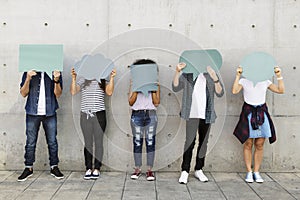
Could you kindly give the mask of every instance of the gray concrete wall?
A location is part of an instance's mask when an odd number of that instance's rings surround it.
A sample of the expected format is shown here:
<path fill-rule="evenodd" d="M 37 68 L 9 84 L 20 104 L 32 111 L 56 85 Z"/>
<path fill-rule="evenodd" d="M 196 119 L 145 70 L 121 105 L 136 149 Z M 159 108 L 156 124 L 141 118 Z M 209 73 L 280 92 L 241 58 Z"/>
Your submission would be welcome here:
<path fill-rule="evenodd" d="M 14 0 L 0 0 L 0 170 L 22 169 L 25 139 L 25 122 L 24 107 L 25 99 L 18 93 L 21 74 L 18 70 L 18 50 L 19 44 L 33 43 L 64 44 L 64 89 L 62 97 L 59 99 L 60 107 L 58 111 L 58 134 L 60 162 L 61 169 L 76 170 L 84 170 L 82 135 L 80 131 L 78 114 L 79 96 L 71 97 L 69 90 L 71 80 L 70 67 L 86 53 L 104 52 L 109 58 L 112 54 L 117 66 L 116 88 L 113 97 L 107 98 L 108 124 L 106 133 L 104 162 L 107 170 L 132 170 L 133 164 L 131 133 L 129 122 L 129 108 L 127 102 L 127 94 L 129 79 L 127 66 L 137 58 L 146 57 L 152 58 L 161 64 L 160 77 L 162 88 L 162 102 L 158 109 L 159 121 L 155 169 L 175 171 L 180 169 L 181 156 L 184 140 L 184 123 L 178 116 L 181 94 L 174 94 L 170 89 L 171 82 L 180 50 L 196 47 L 191 43 L 187 43 L 183 40 L 177 43 L 176 38 L 185 36 L 188 42 L 194 41 L 202 48 L 216 48 L 221 52 L 224 62 L 220 72 L 226 88 L 226 95 L 215 103 L 219 118 L 212 128 L 205 170 L 216 171 L 244 171 L 242 146 L 232 134 L 242 105 L 242 95 L 232 95 L 230 91 L 234 78 L 235 70 L 243 56 L 253 51 L 264 51 L 273 55 L 282 69 L 287 92 L 283 95 L 267 93 L 267 102 L 277 130 L 278 140 L 275 144 L 265 144 L 265 153 L 262 171 L 300 171 L 299 139 L 300 99 L 299 87 L 300 63 L 299 57 L 300 49 L 300 2 L 295 0 L 188 0 L 184 1 L 174 0 L 149 1 L 129 0 L 91 0 L 85 1 L 73 0 L 55 1 L 45 0 L 41 1 L 35 0 L 22 1 Z M 153 47 L 151 42 L 139 45 L 133 41 L 120 40 L 120 34 L 129 32 L 129 38 L 135 38 L 138 29 L 155 28 L 161 32 L 161 37 L 155 48 L 146 49 L 150 46 Z M 43 131 L 40 131 L 36 156 L 35 169 L 48 169 L 47 148 Z M 139 36 L 142 41 L 147 41 L 148 34 Z M 169 35 L 164 33 L 171 31 Z"/>

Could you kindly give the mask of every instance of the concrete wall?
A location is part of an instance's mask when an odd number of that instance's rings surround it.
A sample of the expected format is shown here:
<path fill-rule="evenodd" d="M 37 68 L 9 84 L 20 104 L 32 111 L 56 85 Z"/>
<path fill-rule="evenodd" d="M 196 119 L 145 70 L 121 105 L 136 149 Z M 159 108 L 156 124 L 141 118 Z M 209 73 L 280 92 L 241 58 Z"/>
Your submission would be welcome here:
<path fill-rule="evenodd" d="M 196 48 L 195 43 L 202 48 L 216 48 L 221 52 L 224 62 L 220 72 L 226 88 L 226 95 L 215 103 L 219 118 L 212 128 L 205 170 L 218 171 L 244 171 L 242 152 L 242 146 L 232 134 L 242 105 L 242 95 L 232 95 L 230 91 L 234 78 L 235 70 L 243 56 L 253 51 L 264 51 L 273 55 L 282 67 L 286 90 L 285 95 L 267 94 L 268 105 L 277 129 L 278 140 L 274 145 L 265 144 L 265 154 L 262 171 L 300 171 L 299 139 L 300 99 L 299 87 L 300 63 L 299 57 L 300 49 L 300 1 L 294 0 L 188 0 L 184 1 L 174 0 L 149 1 L 129 0 L 91 0 L 85 1 L 73 0 L 55 1 L 45 0 L 41 1 L 35 0 L 22 1 L 14 0 L 0 0 L 0 170 L 22 169 L 25 139 L 25 123 L 24 106 L 25 100 L 19 93 L 19 84 L 21 75 L 18 71 L 18 50 L 19 44 L 33 43 L 64 44 L 64 89 L 62 97 L 59 99 L 60 107 L 58 111 L 58 134 L 60 162 L 61 169 L 72 170 L 84 170 L 82 135 L 80 131 L 78 114 L 79 96 L 71 97 L 69 90 L 71 80 L 70 67 L 85 54 L 100 52 L 115 60 L 117 67 L 116 87 L 114 95 L 107 99 L 108 125 L 106 133 L 104 162 L 107 170 L 132 170 L 133 164 L 131 133 L 129 122 L 129 108 L 127 102 L 127 94 L 129 79 L 127 66 L 138 58 L 152 58 L 160 64 L 160 79 L 162 87 L 162 103 L 158 109 L 159 121 L 155 169 L 176 171 L 180 169 L 181 156 L 184 140 L 184 122 L 179 119 L 178 114 L 182 94 L 174 94 L 170 87 L 176 64 L 181 51 L 190 48 Z M 43 131 L 41 131 L 37 146 L 35 169 L 48 169 L 47 148 Z M 157 28 L 146 33 L 140 30 L 145 28 Z M 154 34 L 158 42 L 153 41 Z"/>

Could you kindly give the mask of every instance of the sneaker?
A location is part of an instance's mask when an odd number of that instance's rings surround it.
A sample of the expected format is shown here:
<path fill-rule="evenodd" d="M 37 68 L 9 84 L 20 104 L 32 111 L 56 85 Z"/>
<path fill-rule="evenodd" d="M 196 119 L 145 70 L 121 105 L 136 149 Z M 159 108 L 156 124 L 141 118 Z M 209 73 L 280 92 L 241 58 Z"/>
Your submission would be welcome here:
<path fill-rule="evenodd" d="M 179 183 L 182 184 L 187 184 L 188 180 L 189 173 L 187 171 L 183 171 L 182 170 L 181 175 L 179 179 Z"/>
<path fill-rule="evenodd" d="M 100 171 L 98 169 L 94 169 L 94 170 L 91 176 L 92 179 L 98 179 L 100 175 Z"/>
<path fill-rule="evenodd" d="M 254 179 L 253 181 L 253 173 L 251 172 L 247 172 L 245 180 L 247 183 L 253 183 Z"/>
<path fill-rule="evenodd" d="M 253 175 L 254 180 L 258 183 L 263 183 L 264 181 L 261 176 L 259 172 L 254 172 Z"/>
<path fill-rule="evenodd" d="M 141 170 L 137 168 L 136 167 L 134 173 L 132 173 L 131 178 L 132 179 L 136 180 L 137 179 L 141 176 Z"/>
<path fill-rule="evenodd" d="M 52 167 L 54 168 L 51 167 L 51 172 L 50 170 L 51 175 L 55 177 L 57 179 L 63 179 L 64 177 L 64 175 L 62 174 L 57 166 Z"/>
<path fill-rule="evenodd" d="M 90 169 L 88 169 L 85 174 L 84 177 L 85 180 L 87 180 L 91 179 L 92 175 L 92 170 Z"/>
<path fill-rule="evenodd" d="M 149 169 L 146 173 L 146 180 L 149 181 L 154 181 L 155 179 L 154 173 L 150 170 Z"/>
<path fill-rule="evenodd" d="M 196 170 L 194 176 L 195 174 L 196 179 L 197 178 L 202 182 L 208 182 L 208 179 L 205 175 L 202 170 Z"/>
<path fill-rule="evenodd" d="M 33 169 L 31 168 L 25 168 L 22 174 L 18 177 L 18 181 L 20 182 L 28 180 L 26 179 L 30 177 L 33 175 Z"/>

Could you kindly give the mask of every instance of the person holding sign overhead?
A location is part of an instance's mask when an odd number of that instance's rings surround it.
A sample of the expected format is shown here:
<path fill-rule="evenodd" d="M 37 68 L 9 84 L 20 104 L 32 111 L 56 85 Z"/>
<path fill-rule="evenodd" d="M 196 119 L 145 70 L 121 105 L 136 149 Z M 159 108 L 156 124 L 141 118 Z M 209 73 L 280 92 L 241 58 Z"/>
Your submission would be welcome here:
<path fill-rule="evenodd" d="M 57 129 L 57 121 L 56 110 L 59 108 L 57 98 L 61 97 L 63 86 L 61 72 L 57 71 L 53 72 L 52 78 L 49 77 L 47 73 L 32 70 L 23 73 L 22 80 L 20 86 L 20 92 L 22 96 L 27 98 L 25 109 L 26 111 L 26 142 L 24 159 L 25 157 L 25 168 L 22 174 L 18 177 L 18 181 L 24 181 L 33 174 L 33 164 L 35 161 L 35 152 L 40 124 L 42 123 L 45 133 L 48 146 L 50 165 L 51 169 L 50 172 L 55 178 L 60 179 L 64 178 L 64 175 L 59 171 L 58 164 L 59 160 L 58 156 Z"/>
<path fill-rule="evenodd" d="M 202 169 L 204 165 L 210 128 L 211 124 L 215 122 L 216 116 L 214 108 L 214 95 L 221 97 L 224 93 L 223 86 L 220 81 L 218 76 L 213 69 L 209 66 L 206 67 L 207 72 L 200 73 L 197 77 L 192 73 L 180 73 L 187 65 L 182 62 L 177 64 L 174 78 L 172 84 L 172 88 L 175 93 L 183 89 L 182 104 L 180 115 L 186 122 L 186 138 L 184 146 L 183 160 L 181 166 L 181 174 L 178 182 L 182 184 L 187 184 L 190 170 L 190 166 L 193 150 L 195 143 L 197 130 L 199 136 L 195 168 L 195 177 L 199 179 L 202 182 L 207 182 L 208 179 L 203 172 Z"/>
<path fill-rule="evenodd" d="M 71 71 L 72 78 L 72 82 L 70 87 L 70 91 L 72 95 L 74 95 L 81 91 L 81 103 L 80 124 L 84 138 L 84 154 L 86 170 L 84 177 L 86 180 L 99 178 L 100 174 L 100 169 L 102 165 L 103 149 L 103 135 L 105 131 L 106 127 L 106 117 L 104 97 L 106 93 L 106 95 L 111 96 L 114 90 L 114 78 L 116 75 L 116 70 L 113 69 L 110 74 L 108 85 L 105 79 L 101 79 L 99 83 L 96 79 L 89 80 L 81 77 L 76 81 L 77 74 L 73 67 Z M 94 168 L 93 165 L 93 154 L 94 156 Z M 95 155 L 93 153 L 95 148 Z"/>
<path fill-rule="evenodd" d="M 131 65 L 131 71 L 132 81 L 130 82 L 129 97 L 128 101 L 132 111 L 131 118 L 131 125 L 133 137 L 133 148 L 135 165 L 135 169 L 131 176 L 131 179 L 137 179 L 141 176 L 142 156 L 143 139 L 145 136 L 147 155 L 147 163 L 148 169 L 146 173 L 146 178 L 149 182 L 155 180 L 155 176 L 152 170 L 154 162 L 155 152 L 155 139 L 158 120 L 157 121 L 156 108 L 160 102 L 160 87 L 157 81 L 157 77 L 158 67 L 154 61 L 146 59 L 141 59 L 143 60 L 138 60 Z M 153 80 L 149 80 L 149 78 L 153 78 Z"/>
<path fill-rule="evenodd" d="M 260 167 L 263 157 L 263 149 L 264 143 L 266 138 L 269 138 L 270 143 L 275 142 L 276 138 L 274 126 L 269 113 L 268 108 L 266 104 L 266 94 L 267 88 L 273 92 L 280 94 L 284 94 L 284 87 L 283 78 L 281 75 L 281 71 L 279 67 L 275 67 L 274 71 L 278 81 L 278 85 L 274 84 L 269 80 L 254 82 L 245 78 L 241 78 L 243 71 L 243 67 L 239 66 L 236 71 L 236 77 L 232 87 L 232 93 L 235 94 L 239 93 L 243 89 L 244 102 L 238 123 L 234 131 L 234 134 L 244 146 L 243 148 L 244 158 L 245 163 L 247 170 L 245 181 L 249 183 L 255 182 L 254 180 L 258 183 L 262 183 L 264 181 L 259 172 Z M 252 172 L 252 148 L 254 144 L 254 169 Z M 264 69 L 261 67 L 260 71 Z"/>

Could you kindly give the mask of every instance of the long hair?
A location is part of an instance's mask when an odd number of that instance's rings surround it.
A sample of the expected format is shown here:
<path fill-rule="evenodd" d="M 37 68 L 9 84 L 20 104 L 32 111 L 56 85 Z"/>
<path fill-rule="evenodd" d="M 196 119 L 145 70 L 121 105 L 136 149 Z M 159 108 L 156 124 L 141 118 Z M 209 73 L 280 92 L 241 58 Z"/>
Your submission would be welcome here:
<path fill-rule="evenodd" d="M 100 79 L 100 82 L 98 82 L 99 87 L 105 92 L 106 84 L 106 80 L 104 79 Z M 92 80 L 85 80 L 83 84 L 83 88 L 85 88 L 89 86 L 91 84 Z"/>

